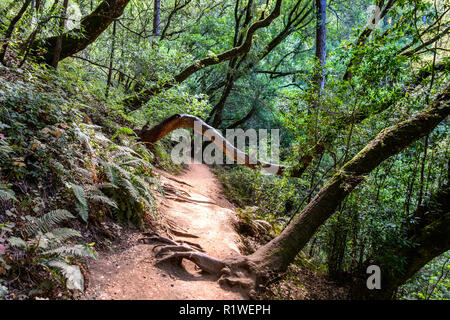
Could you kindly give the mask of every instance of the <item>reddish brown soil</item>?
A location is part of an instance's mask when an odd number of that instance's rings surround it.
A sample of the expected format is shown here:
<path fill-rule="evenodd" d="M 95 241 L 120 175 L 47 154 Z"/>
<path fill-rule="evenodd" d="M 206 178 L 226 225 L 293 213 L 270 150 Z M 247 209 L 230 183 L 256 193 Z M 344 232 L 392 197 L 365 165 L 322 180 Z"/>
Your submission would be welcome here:
<path fill-rule="evenodd" d="M 247 298 L 243 292 L 221 287 L 217 282 L 217 276 L 205 274 L 195 269 L 195 265 L 189 261 L 184 261 L 182 267 L 168 263 L 156 264 L 155 254 L 152 250 L 154 245 L 138 243 L 138 239 L 143 237 L 141 233 L 127 231 L 121 236 L 125 239 L 119 244 L 114 246 L 111 252 L 100 252 L 99 259 L 89 264 L 89 286 L 86 291 L 86 298 L 91 299 L 241 299 Z M 199 238 L 173 236 L 174 240 L 186 240 L 199 244 L 207 254 L 217 258 L 224 258 L 230 255 L 240 254 L 240 238 L 233 226 L 236 221 L 235 207 L 223 196 L 221 185 L 205 164 L 191 164 L 185 173 L 179 176 L 173 176 L 163 171 L 158 171 L 164 188 L 166 197 L 159 197 L 159 213 L 163 225 L 197 236 Z"/>

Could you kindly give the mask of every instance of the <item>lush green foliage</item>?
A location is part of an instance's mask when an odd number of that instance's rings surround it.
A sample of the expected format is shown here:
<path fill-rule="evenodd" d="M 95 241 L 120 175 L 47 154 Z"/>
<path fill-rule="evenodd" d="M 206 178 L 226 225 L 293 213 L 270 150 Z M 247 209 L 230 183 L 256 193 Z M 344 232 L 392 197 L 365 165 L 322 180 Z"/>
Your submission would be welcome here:
<path fill-rule="evenodd" d="M 181 169 L 170 160 L 170 137 L 154 145 L 151 153 L 137 140 L 135 130 L 146 124 L 150 126 L 175 113 L 188 113 L 206 119 L 213 116 L 216 108 L 223 101 L 222 119 L 217 127 L 224 129 L 239 121 L 238 128 L 279 128 L 281 133 L 281 162 L 295 166 L 307 156 L 311 159 L 300 179 L 267 176 L 240 166 L 214 167 L 228 194 L 241 208 L 252 207 L 241 212 L 244 220 L 264 219 L 271 222 L 276 235 L 304 208 L 331 176 L 381 130 L 422 110 L 449 81 L 449 1 L 397 0 L 366 38 L 360 38 L 366 29 L 369 2 L 360 0 L 329 1 L 327 9 L 327 62 L 325 66 L 325 88 L 317 90 L 317 70 L 321 69 L 314 54 L 316 25 L 312 1 L 283 0 L 282 13 L 270 26 L 257 31 L 248 54 L 199 70 L 184 81 L 150 96 L 142 108 L 131 112 L 122 104 L 125 97 L 139 95 L 143 89 L 171 84 L 175 74 L 204 57 L 213 57 L 237 45 L 251 23 L 268 14 L 274 1 L 169 0 L 161 4 L 161 31 L 158 37 L 151 31 L 153 3 L 148 1 L 131 1 L 121 17 L 84 50 L 60 62 L 57 71 L 38 63 L 30 48 L 35 39 L 42 39 L 59 34 L 59 20 L 53 17 L 61 10 L 46 3 L 41 10 L 28 9 L 16 25 L 8 46 L 6 65 L 0 71 L 0 209 L 15 215 L 0 214 L 0 222 L 14 247 L 48 268 L 61 271 L 73 289 L 75 269 L 69 264 L 76 250 L 36 250 L 35 232 L 16 227 L 21 220 L 47 219 L 45 213 L 62 207 L 78 218 L 73 231 L 48 228 L 43 234 L 52 233 L 54 242 L 64 242 L 84 228 L 111 218 L 143 227 L 146 217 L 157 219 L 154 196 L 160 187 L 152 173 L 152 163 L 174 171 Z M 397 255 L 397 248 L 414 246 L 408 239 L 408 230 L 418 223 L 415 213 L 435 193 L 448 183 L 449 123 L 447 119 L 429 135 L 379 166 L 346 200 L 322 227 L 302 253 L 303 260 L 333 277 L 351 281 L 367 260 L 376 257 L 388 265 L 401 270 L 405 258 Z M 448 252 L 431 261 L 399 290 L 398 297 L 408 299 L 449 299 Z M 0 3 L 0 34 L 4 34 L 20 7 L 20 1 L 6 0 Z M 82 15 L 89 14 L 101 0 L 70 1 L 80 6 Z M 293 13 L 306 12 L 304 21 L 287 29 L 294 9 Z M 4 253 L 0 252 L 0 276 L 13 274 L 5 266 Z M 268 46 L 281 35 L 283 39 L 273 47 Z M 5 290 L 0 278 L 0 299 Z M 6 245 L 1 234 L 0 250 Z"/>

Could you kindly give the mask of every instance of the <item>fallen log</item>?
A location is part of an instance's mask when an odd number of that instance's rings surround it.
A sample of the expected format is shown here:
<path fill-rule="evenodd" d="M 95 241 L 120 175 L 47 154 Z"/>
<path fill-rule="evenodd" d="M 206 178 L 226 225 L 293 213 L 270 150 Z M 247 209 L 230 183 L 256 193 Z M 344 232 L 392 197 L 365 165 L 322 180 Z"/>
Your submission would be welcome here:
<path fill-rule="evenodd" d="M 153 127 L 149 128 L 146 126 L 138 132 L 140 139 L 148 146 L 150 146 L 158 141 L 174 130 L 184 127 L 191 128 L 196 132 L 207 138 L 223 151 L 228 156 L 229 156 L 239 163 L 255 170 L 262 170 L 266 172 L 282 176 L 286 175 L 287 169 L 292 167 L 283 165 L 265 162 L 257 159 L 241 151 L 232 145 L 228 140 L 223 137 L 221 133 L 198 117 L 186 114 L 174 114 Z M 297 170 L 293 169 L 289 175 L 291 177 L 297 177 L 301 175 L 304 170 Z"/>

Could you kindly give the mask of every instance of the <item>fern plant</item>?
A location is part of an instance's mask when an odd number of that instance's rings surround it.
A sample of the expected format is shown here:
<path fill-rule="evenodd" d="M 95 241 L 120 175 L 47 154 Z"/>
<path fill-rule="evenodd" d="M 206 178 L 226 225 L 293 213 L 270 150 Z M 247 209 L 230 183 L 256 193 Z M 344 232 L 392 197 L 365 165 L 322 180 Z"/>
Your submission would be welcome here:
<path fill-rule="evenodd" d="M 156 220 L 156 208 L 153 196 L 151 186 L 157 184 L 157 180 L 151 175 L 151 163 L 153 156 L 142 143 L 134 141 L 134 137 L 127 137 L 122 140 L 124 134 L 134 133 L 130 129 L 123 127 L 118 129 L 112 139 L 116 139 L 121 145 L 115 143 L 98 131 L 98 126 L 82 124 L 76 127 L 74 132 L 77 139 L 83 145 L 88 157 L 78 157 L 81 166 L 73 166 L 72 171 L 77 182 L 66 183 L 67 188 L 71 191 L 78 213 L 84 222 L 88 222 L 89 216 L 97 217 L 94 213 L 94 209 L 98 209 L 98 204 L 103 206 L 99 212 L 103 213 L 104 209 L 119 221 L 129 221 L 141 227 L 144 215 L 150 212 Z"/>
<path fill-rule="evenodd" d="M 27 266 L 26 270 L 32 269 L 29 266 L 36 265 L 41 266 L 45 269 L 53 271 L 65 278 L 65 283 L 68 289 L 84 290 L 84 279 L 79 266 L 71 264 L 75 258 L 97 258 L 97 254 L 91 245 L 79 245 L 81 244 L 69 245 L 68 243 L 71 239 L 82 237 L 79 232 L 70 228 L 58 227 L 59 224 L 75 217 L 66 210 L 59 209 L 48 212 L 41 217 L 25 216 L 25 222 L 22 237 L 16 237 L 12 236 L 7 239 L 10 245 L 19 249 L 24 253 L 24 258 L 20 261 Z"/>
<path fill-rule="evenodd" d="M 73 192 L 75 199 L 76 208 L 84 222 L 88 223 L 89 211 L 89 207 L 88 203 L 91 202 L 101 203 L 113 208 L 117 209 L 116 203 L 102 192 L 100 188 L 111 187 L 115 186 L 108 184 L 99 184 L 89 185 L 85 187 L 72 183 L 66 183 L 67 187 Z"/>
<path fill-rule="evenodd" d="M 0 183 L 0 200 L 12 200 L 17 201 L 17 200 L 13 191 L 14 190 L 11 190 L 9 185 Z"/>
<path fill-rule="evenodd" d="M 2 162 L 7 160 L 8 158 L 9 160 L 9 154 L 13 152 L 13 151 L 9 144 L 4 140 L 0 138 L 0 159 Z M 1 126 L 1 122 L 0 124 Z"/>
<path fill-rule="evenodd" d="M 115 212 L 119 221 L 130 221 L 138 225 L 141 225 L 144 212 L 148 210 L 153 213 L 155 210 L 154 200 L 152 196 L 152 190 L 148 187 L 148 183 L 137 175 L 125 169 L 116 163 L 113 162 L 101 161 L 101 163 L 105 177 L 110 183 L 110 185 L 104 185 L 105 193 L 115 200 L 118 205 L 118 207 Z"/>

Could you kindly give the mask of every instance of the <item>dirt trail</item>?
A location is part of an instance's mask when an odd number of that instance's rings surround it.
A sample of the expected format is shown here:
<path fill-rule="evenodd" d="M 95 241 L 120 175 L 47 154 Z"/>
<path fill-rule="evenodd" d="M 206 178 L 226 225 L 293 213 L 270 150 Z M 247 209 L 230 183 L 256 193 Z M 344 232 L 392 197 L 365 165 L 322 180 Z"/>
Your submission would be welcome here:
<path fill-rule="evenodd" d="M 100 253 L 99 259 L 90 263 L 89 268 L 89 286 L 86 291 L 86 298 L 91 299 L 239 299 L 247 299 L 243 292 L 222 288 L 217 282 L 217 276 L 205 274 L 197 270 L 191 261 L 183 261 L 182 267 L 166 263 L 155 265 L 155 254 L 152 250 L 154 245 L 138 243 L 138 239 L 142 237 L 141 233 L 131 233 L 124 235 L 127 239 L 112 252 L 108 253 Z M 234 254 L 239 254 L 239 237 L 233 227 L 233 222 L 236 218 L 234 206 L 224 197 L 220 184 L 206 165 L 200 164 L 191 164 L 188 169 L 183 175 L 173 176 L 163 171 L 156 171 L 160 174 L 166 197 L 159 197 L 160 214 L 164 220 L 172 229 L 194 235 L 198 238 L 180 236 L 178 232 L 173 236 L 174 240 L 183 240 L 200 244 L 206 253 L 214 257 L 221 258 Z"/>

